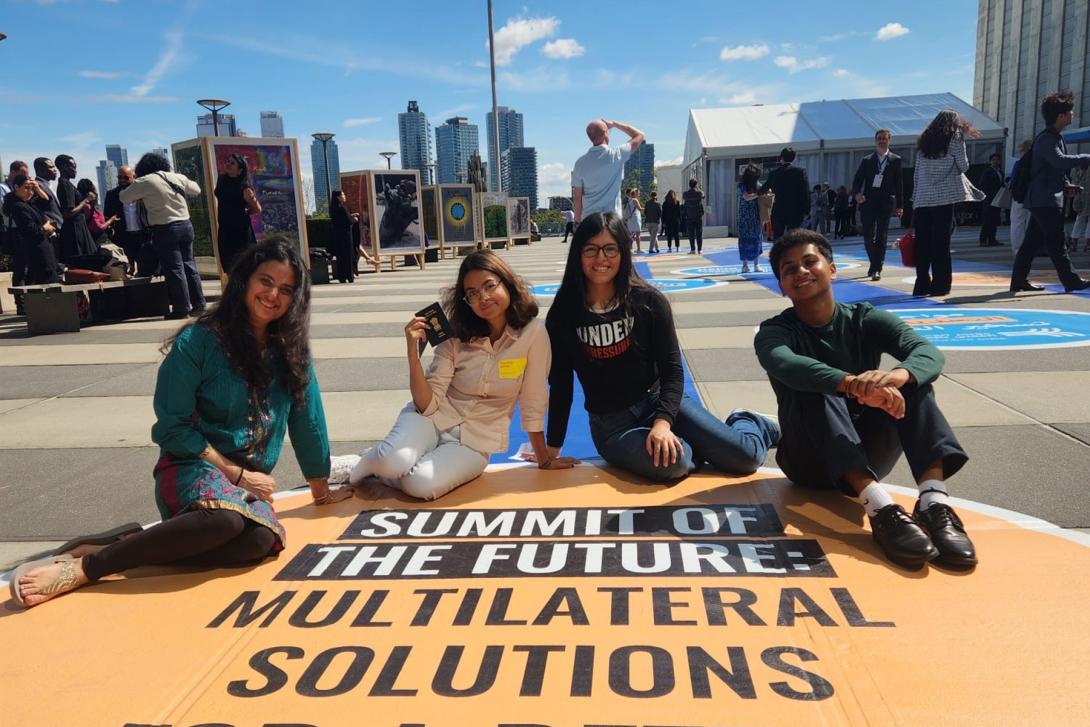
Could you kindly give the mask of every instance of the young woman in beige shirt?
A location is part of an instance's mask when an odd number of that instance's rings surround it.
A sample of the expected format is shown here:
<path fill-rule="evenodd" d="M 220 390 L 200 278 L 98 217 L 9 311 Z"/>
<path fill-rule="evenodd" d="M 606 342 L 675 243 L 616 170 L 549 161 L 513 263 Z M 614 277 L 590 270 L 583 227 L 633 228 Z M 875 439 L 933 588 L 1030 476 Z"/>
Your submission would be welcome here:
<path fill-rule="evenodd" d="M 508 432 L 515 403 L 520 405 L 522 428 L 527 432 L 539 466 L 544 469 L 571 468 L 577 461 L 570 457 L 549 457 L 543 431 L 548 398 L 547 382 L 552 350 L 544 324 L 536 318 L 539 309 L 527 285 L 495 252 L 475 250 L 462 261 L 456 284 L 444 295 L 443 305 L 455 335 L 435 348 L 433 360 L 425 373 L 420 360 L 418 343 L 426 339 L 427 319 L 415 316 L 405 328 L 412 401 L 405 406 L 385 440 L 363 452 L 359 458 L 334 458 L 334 477 L 353 463 L 349 480 L 354 484 L 371 476 L 416 498 L 433 500 L 482 474 L 490 454 L 508 449 Z"/>

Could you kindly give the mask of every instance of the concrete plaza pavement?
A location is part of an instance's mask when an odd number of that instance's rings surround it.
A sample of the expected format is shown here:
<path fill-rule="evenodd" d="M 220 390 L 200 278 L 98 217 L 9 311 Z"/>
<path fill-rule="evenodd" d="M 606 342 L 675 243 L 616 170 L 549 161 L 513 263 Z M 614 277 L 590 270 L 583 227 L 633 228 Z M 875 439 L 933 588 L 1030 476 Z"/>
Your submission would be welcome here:
<path fill-rule="evenodd" d="M 6 292 L 9 276 L 0 276 L 5 298 L 0 319 L 0 571 L 70 537 L 131 520 L 147 523 L 157 519 L 150 475 L 158 453 L 149 439 L 159 344 L 177 328 L 177 323 L 150 319 L 91 326 L 78 333 L 29 337 Z M 946 351 L 947 366 L 935 390 L 971 461 L 949 484 L 955 496 L 1022 513 L 1066 528 L 1090 531 L 1090 496 L 1086 488 L 1090 451 L 1090 346 L 1000 351 Z M 453 282 L 459 261 L 448 259 L 420 271 L 407 268 L 360 276 L 353 285 L 315 285 L 312 321 L 313 348 L 335 455 L 355 452 L 384 435 L 408 396 L 402 327 L 412 313 L 437 298 L 441 289 Z M 721 417 L 737 406 L 774 412 L 774 395 L 751 347 L 755 326 L 787 305 L 767 279 L 730 275 L 713 278 L 728 283 L 702 291 L 669 293 L 688 367 L 704 405 Z M 1047 292 L 1010 296 L 1006 293 L 1011 255 L 1009 247 L 979 248 L 974 227 L 957 231 L 953 245 L 955 262 L 979 271 L 958 284 L 942 304 L 952 308 L 983 307 L 1090 312 L 1090 295 Z M 559 283 L 568 249 L 554 236 L 502 253 L 533 284 Z M 882 282 L 864 281 L 865 265 L 844 269 L 841 278 L 868 286 L 876 296 L 910 292 L 913 271 L 900 267 L 898 253 L 890 251 Z M 655 278 L 679 278 L 674 270 L 708 264 L 708 258 L 685 254 L 644 257 Z M 281 490 L 303 482 L 290 447 L 274 474 Z M 706 240 L 704 253 L 737 260 L 729 239 Z M 859 237 L 836 243 L 837 256 L 859 262 Z M 1034 281 L 1056 282 L 1047 259 L 1038 259 Z M 887 479 L 890 484 L 913 485 L 903 461 Z M 1076 253 L 1075 266 L 1090 275 L 1090 254 Z M 219 290 L 217 281 L 205 281 L 206 291 L 213 300 Z"/>

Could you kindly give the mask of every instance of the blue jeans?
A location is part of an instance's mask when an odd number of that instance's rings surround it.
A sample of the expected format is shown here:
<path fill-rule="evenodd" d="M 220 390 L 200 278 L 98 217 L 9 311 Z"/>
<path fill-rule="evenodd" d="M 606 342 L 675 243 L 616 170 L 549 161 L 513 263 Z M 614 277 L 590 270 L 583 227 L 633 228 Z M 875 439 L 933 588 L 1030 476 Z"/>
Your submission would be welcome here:
<path fill-rule="evenodd" d="M 152 227 L 152 240 L 167 287 L 168 299 L 175 314 L 183 315 L 192 310 L 205 307 L 205 300 L 193 253 L 194 231 L 190 221 L 185 220 Z"/>
<path fill-rule="evenodd" d="M 646 440 L 654 421 L 659 398 L 657 392 L 652 392 L 643 400 L 624 410 L 607 414 L 590 414 L 589 421 L 592 439 L 598 452 L 609 464 L 656 482 L 679 480 L 706 463 L 716 470 L 731 474 L 750 474 L 763 464 L 773 437 L 763 419 L 747 412 L 734 413 L 724 424 L 687 395 L 682 398 L 679 412 L 671 429 L 682 442 L 683 452 L 676 462 L 656 467 L 646 448 Z"/>

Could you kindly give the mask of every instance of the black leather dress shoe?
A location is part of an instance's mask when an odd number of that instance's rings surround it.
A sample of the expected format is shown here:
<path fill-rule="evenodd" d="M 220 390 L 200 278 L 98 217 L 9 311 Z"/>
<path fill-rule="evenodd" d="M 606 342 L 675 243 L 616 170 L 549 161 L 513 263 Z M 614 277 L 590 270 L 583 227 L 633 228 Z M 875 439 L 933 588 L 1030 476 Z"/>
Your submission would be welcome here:
<path fill-rule="evenodd" d="M 1079 283 L 1074 286 L 1069 288 L 1065 288 L 1065 292 L 1074 292 L 1084 290 L 1090 288 L 1090 280 L 1082 279 Z"/>
<path fill-rule="evenodd" d="M 1043 291 L 1045 287 L 1035 285 L 1027 281 L 1018 286 L 1012 286 L 1010 289 L 1011 292 L 1022 292 Z"/>
<path fill-rule="evenodd" d="M 890 561 L 908 568 L 920 568 L 927 562 L 939 556 L 940 552 L 917 522 L 911 519 L 901 505 L 891 504 L 882 508 L 870 519 L 873 537 Z"/>
<path fill-rule="evenodd" d="M 871 274 L 870 279 L 873 281 L 880 281 L 881 279 L 881 272 L 876 272 Z"/>
<path fill-rule="evenodd" d="M 922 512 L 917 501 L 912 517 L 928 532 L 933 543 L 938 548 L 939 554 L 937 562 L 956 568 L 971 568 L 978 562 L 973 544 L 967 535 L 961 520 L 954 510 L 946 504 L 936 502 Z"/>

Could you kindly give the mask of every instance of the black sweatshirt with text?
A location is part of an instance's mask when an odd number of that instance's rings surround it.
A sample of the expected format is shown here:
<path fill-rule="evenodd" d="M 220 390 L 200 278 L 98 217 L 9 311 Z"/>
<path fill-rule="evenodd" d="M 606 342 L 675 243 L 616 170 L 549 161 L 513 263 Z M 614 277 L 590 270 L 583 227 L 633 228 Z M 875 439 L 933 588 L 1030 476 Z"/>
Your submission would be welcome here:
<path fill-rule="evenodd" d="M 577 374 L 585 395 L 585 410 L 595 414 L 607 414 L 627 408 L 644 399 L 658 385 L 659 401 L 655 416 L 673 423 L 679 409 L 684 386 L 684 375 L 679 346 L 669 303 L 663 294 L 652 288 L 638 288 L 630 291 L 628 304 L 603 314 L 592 312 L 583 307 L 575 314 L 556 305 L 549 310 L 546 324 L 552 347 L 552 363 L 549 377 L 550 389 L 547 431 L 548 446 L 560 447 L 565 439 L 573 394 L 573 371 Z"/>

